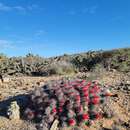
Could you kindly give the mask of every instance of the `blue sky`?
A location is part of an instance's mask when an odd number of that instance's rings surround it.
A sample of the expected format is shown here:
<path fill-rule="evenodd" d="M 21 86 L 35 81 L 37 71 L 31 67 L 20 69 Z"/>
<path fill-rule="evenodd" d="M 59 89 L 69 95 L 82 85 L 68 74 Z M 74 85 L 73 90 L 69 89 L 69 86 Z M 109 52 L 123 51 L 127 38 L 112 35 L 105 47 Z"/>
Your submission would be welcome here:
<path fill-rule="evenodd" d="M 66 53 L 70 54 L 75 53 L 84 52 L 89 50 L 110 49 L 115 48 L 130 47 L 130 0 L 0 0 L 0 52 L 8 55 L 9 56 L 16 56 L 25 55 L 30 52 L 36 54 L 47 57 L 59 55 Z"/>

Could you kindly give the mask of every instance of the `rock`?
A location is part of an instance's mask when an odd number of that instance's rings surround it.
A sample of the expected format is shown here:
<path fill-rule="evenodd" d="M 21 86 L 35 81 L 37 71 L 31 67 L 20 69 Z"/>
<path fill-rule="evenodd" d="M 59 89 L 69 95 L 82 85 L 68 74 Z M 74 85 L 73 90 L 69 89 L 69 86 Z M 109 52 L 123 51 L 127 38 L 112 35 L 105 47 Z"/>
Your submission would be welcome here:
<path fill-rule="evenodd" d="M 103 110 L 103 116 L 106 118 L 112 118 L 114 116 L 114 112 L 108 107 L 104 107 Z"/>
<path fill-rule="evenodd" d="M 40 125 L 36 126 L 37 130 L 49 130 L 47 127 L 42 124 L 38 124 Z"/>
<path fill-rule="evenodd" d="M 41 84 L 38 86 L 44 86 L 45 82 L 43 81 L 39 83 Z"/>
<path fill-rule="evenodd" d="M 119 130 L 121 129 L 117 126 L 115 124 L 112 128 L 112 130 Z"/>
<path fill-rule="evenodd" d="M 7 114 L 9 118 L 9 119 L 14 120 L 19 120 L 20 118 L 20 108 L 16 101 L 12 101 L 14 102 L 11 102 L 10 106 L 8 107 Z"/>
<path fill-rule="evenodd" d="M 130 81 L 126 81 L 127 84 L 130 85 Z"/>
<path fill-rule="evenodd" d="M 48 115 L 51 113 L 51 108 L 49 107 L 48 106 L 45 110 L 45 114 Z"/>
<path fill-rule="evenodd" d="M 128 86 L 128 91 L 130 91 L 130 86 Z"/>
<path fill-rule="evenodd" d="M 6 77 L 3 78 L 3 83 L 9 83 L 10 82 L 10 78 Z"/>
<path fill-rule="evenodd" d="M 52 125 L 50 129 L 51 130 L 57 130 L 59 122 L 58 120 L 55 120 Z"/>
<path fill-rule="evenodd" d="M 72 128 L 72 130 L 83 130 L 83 129 L 79 127 L 76 127 Z"/>

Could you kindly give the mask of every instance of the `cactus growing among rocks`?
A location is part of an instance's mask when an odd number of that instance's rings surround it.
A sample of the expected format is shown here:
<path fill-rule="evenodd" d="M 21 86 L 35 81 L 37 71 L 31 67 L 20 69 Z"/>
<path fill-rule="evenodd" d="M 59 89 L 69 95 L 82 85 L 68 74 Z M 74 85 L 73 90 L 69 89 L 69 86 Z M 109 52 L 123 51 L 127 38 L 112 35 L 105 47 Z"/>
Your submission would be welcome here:
<path fill-rule="evenodd" d="M 101 90 L 100 88 L 100 84 L 96 81 L 87 83 L 86 80 L 73 80 L 75 81 L 67 80 L 61 80 L 57 81 L 54 81 L 44 85 L 43 87 L 35 90 L 31 93 L 30 98 L 29 104 L 25 111 L 25 115 L 28 120 L 34 120 L 40 123 L 38 124 L 43 127 L 50 128 L 50 127 L 55 119 L 59 120 L 59 125 L 63 127 L 68 126 L 66 125 L 72 126 L 77 125 L 81 123 L 87 124 L 92 120 L 98 119 L 101 117 L 101 113 L 99 108 L 101 103 L 103 103 L 101 100 L 106 97 L 111 96 L 109 91 Z"/>

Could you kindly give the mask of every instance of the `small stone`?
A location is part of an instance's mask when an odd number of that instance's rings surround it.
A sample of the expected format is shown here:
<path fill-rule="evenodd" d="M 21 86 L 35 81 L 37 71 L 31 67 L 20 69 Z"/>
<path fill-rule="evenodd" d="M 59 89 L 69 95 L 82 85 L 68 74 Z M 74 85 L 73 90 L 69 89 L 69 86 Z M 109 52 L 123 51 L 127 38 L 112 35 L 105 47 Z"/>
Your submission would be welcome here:
<path fill-rule="evenodd" d="M 127 84 L 130 85 L 130 81 L 126 81 Z"/>
<path fill-rule="evenodd" d="M 48 115 L 51 113 L 51 108 L 49 107 L 48 106 L 45 110 L 45 114 Z"/>
<path fill-rule="evenodd" d="M 130 86 L 126 87 L 128 88 L 128 91 L 130 91 Z"/>
<path fill-rule="evenodd" d="M 72 128 L 72 130 L 83 130 L 83 129 L 79 127 L 76 127 Z"/>
<path fill-rule="evenodd" d="M 112 130 L 120 130 L 119 127 L 115 125 L 116 126 L 113 126 Z"/>
<path fill-rule="evenodd" d="M 11 102 L 10 106 L 8 107 L 7 114 L 9 118 L 9 119 L 14 120 L 19 120 L 20 118 L 20 108 L 16 101 L 12 101 L 14 102 Z"/>
<path fill-rule="evenodd" d="M 58 120 L 55 120 L 52 125 L 50 129 L 51 130 L 57 130 L 59 122 Z"/>
<path fill-rule="evenodd" d="M 104 107 L 103 110 L 103 116 L 106 118 L 112 118 L 114 116 L 114 112 L 108 107 Z"/>
<path fill-rule="evenodd" d="M 10 78 L 6 77 L 3 78 L 3 83 L 9 83 L 10 82 Z"/>
<path fill-rule="evenodd" d="M 41 124 L 37 126 L 37 129 L 40 130 L 49 130 L 47 127 Z"/>

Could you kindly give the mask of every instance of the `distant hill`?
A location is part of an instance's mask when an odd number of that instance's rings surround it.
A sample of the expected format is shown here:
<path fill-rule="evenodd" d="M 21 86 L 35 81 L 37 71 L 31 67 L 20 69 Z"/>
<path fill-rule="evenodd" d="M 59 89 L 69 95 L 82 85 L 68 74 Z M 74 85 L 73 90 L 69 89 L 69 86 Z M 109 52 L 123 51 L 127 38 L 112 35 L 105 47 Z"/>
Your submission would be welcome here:
<path fill-rule="evenodd" d="M 28 54 L 24 57 L 12 57 L 10 58 L 4 55 L 5 54 L 0 54 L 0 74 L 3 75 L 3 74 L 10 75 L 15 75 L 22 76 L 20 75 L 39 76 L 45 76 L 55 74 L 61 75 L 66 74 L 81 72 L 96 71 L 111 71 L 115 70 L 126 73 L 130 71 L 130 48 L 123 48 L 119 49 L 115 49 L 106 51 L 101 50 L 97 51 L 89 51 L 85 53 L 75 54 L 71 55 L 65 54 L 62 56 L 53 57 L 49 58 L 44 58 L 37 55 L 29 54 Z"/>

